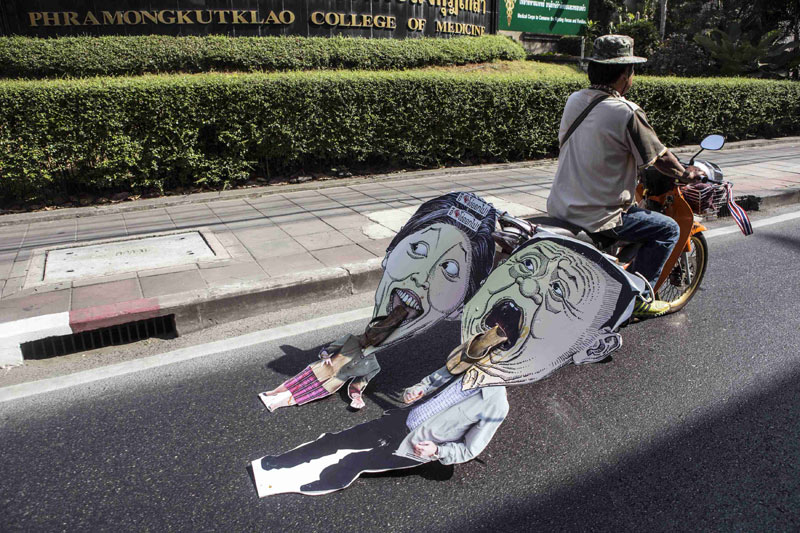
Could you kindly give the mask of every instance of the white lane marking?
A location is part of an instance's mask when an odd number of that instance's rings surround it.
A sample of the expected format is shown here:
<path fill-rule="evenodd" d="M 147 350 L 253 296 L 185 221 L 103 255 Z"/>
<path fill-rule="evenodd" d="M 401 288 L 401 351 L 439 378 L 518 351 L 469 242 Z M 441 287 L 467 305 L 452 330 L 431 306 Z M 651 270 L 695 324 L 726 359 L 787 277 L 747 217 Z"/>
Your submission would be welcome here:
<path fill-rule="evenodd" d="M 189 360 L 217 353 L 229 351 L 300 334 L 304 332 L 335 326 L 354 321 L 371 318 L 373 308 L 364 308 L 278 327 L 196 346 L 190 346 L 166 353 L 52 378 L 0 388 L 0 403 L 106 379 Z"/>
<path fill-rule="evenodd" d="M 752 223 L 753 229 L 758 228 L 793 220 L 800 218 L 800 211 L 795 211 L 797 212 L 787 213 L 767 218 L 753 222 Z M 719 236 L 739 232 L 739 228 L 734 223 L 734 225 L 722 227 L 704 232 L 707 239 L 713 238 Z"/>

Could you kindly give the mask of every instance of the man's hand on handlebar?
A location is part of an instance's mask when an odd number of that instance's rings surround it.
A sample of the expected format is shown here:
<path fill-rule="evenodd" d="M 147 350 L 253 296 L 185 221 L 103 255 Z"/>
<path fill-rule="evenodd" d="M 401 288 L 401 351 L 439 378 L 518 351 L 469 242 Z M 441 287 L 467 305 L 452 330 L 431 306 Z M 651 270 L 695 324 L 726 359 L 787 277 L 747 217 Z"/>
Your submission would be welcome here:
<path fill-rule="evenodd" d="M 707 177 L 704 171 L 697 167 L 692 165 L 690 165 L 685 167 L 685 171 L 684 172 L 679 179 L 681 181 L 685 183 L 691 183 L 699 181 Z"/>
<path fill-rule="evenodd" d="M 691 183 L 699 181 L 705 176 L 705 173 L 697 167 L 690 165 L 684 167 L 671 151 L 668 150 L 654 162 L 654 166 L 665 175 L 674 177 L 677 180 L 684 183 Z"/>

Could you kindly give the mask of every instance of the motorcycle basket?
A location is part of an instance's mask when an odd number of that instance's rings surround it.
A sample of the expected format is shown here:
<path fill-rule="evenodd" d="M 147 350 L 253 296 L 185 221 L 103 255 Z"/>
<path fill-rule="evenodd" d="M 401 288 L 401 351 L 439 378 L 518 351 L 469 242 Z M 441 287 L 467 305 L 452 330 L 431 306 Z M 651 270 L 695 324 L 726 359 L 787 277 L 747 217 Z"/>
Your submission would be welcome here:
<path fill-rule="evenodd" d="M 727 203 L 726 190 L 724 184 L 698 183 L 694 183 L 682 187 L 682 191 L 684 198 L 690 206 L 693 212 L 698 215 L 713 216 L 717 215 L 721 207 Z"/>

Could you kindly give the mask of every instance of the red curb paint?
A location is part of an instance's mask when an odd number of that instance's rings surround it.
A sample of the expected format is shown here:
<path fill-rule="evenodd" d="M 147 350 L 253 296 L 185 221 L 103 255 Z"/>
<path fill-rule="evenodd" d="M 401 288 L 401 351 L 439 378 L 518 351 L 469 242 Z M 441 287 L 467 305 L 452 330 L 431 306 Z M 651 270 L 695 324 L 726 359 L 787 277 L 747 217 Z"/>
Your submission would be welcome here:
<path fill-rule="evenodd" d="M 74 333 L 92 330 L 138 320 L 142 320 L 159 316 L 160 307 L 156 298 L 145 298 L 136 300 L 69 311 L 69 325 Z"/>

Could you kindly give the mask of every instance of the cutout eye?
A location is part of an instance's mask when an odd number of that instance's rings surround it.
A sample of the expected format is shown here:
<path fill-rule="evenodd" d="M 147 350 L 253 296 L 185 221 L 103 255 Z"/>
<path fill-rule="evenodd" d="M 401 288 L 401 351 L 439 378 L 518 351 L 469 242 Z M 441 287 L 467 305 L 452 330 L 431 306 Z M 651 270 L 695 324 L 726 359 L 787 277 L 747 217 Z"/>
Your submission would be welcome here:
<path fill-rule="evenodd" d="M 565 291 L 560 282 L 556 281 L 551 284 L 551 291 L 554 296 L 559 300 L 564 300 L 565 296 Z"/>
<path fill-rule="evenodd" d="M 440 265 L 442 268 L 446 276 L 451 279 L 455 279 L 459 277 L 460 272 L 460 268 L 458 262 L 451 260 L 447 260 Z"/>
<path fill-rule="evenodd" d="M 419 241 L 410 245 L 409 255 L 416 258 L 422 258 L 427 257 L 428 253 L 428 245 L 423 241 Z"/>
<path fill-rule="evenodd" d="M 531 272 L 535 272 L 536 271 L 537 265 L 532 259 L 528 258 L 526 258 L 522 263 L 525 269 Z"/>

